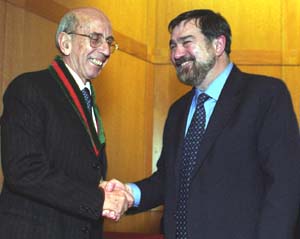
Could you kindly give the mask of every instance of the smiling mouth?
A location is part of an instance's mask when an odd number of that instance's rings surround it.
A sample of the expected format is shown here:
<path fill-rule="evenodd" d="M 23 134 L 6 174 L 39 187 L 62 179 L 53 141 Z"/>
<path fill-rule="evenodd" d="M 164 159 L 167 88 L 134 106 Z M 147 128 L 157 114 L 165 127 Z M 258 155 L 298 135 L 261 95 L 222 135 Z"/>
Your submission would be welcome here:
<path fill-rule="evenodd" d="M 184 67 L 188 65 L 193 64 L 195 60 L 193 57 L 189 56 L 184 56 L 180 57 L 181 58 L 175 60 L 175 63 L 176 67 Z"/>
<path fill-rule="evenodd" d="M 194 62 L 190 60 L 190 61 L 181 62 L 176 64 L 176 67 L 180 69 L 185 69 L 183 68 L 191 67 L 193 63 Z"/>
<path fill-rule="evenodd" d="M 186 61 L 188 62 L 184 62 L 179 66 L 184 67 L 188 65 L 194 63 L 191 61 Z"/>
<path fill-rule="evenodd" d="M 102 66 L 104 62 L 101 61 L 94 58 L 90 58 L 89 61 L 93 64 L 99 67 L 103 67 Z"/>

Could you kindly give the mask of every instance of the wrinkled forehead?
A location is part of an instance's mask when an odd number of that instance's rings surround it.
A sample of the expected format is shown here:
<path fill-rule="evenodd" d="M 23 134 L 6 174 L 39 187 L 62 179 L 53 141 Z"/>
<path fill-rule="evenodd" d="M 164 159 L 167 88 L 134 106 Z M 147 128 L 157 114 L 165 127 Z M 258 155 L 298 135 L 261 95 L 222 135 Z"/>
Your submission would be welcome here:
<path fill-rule="evenodd" d="M 100 12 L 92 12 L 86 13 L 88 12 L 84 12 L 82 13 L 78 13 L 77 15 L 78 23 L 76 27 L 77 32 L 78 31 L 83 31 L 86 33 L 96 32 L 110 35 L 112 33 L 112 29 L 111 24 L 109 20 L 105 15 Z"/>
<path fill-rule="evenodd" d="M 201 30 L 198 25 L 194 18 L 191 20 L 186 20 L 181 22 L 173 28 L 173 29 L 170 36 L 172 38 L 170 39 L 175 39 L 179 37 L 187 35 L 191 35 L 200 34 L 201 32 Z"/>

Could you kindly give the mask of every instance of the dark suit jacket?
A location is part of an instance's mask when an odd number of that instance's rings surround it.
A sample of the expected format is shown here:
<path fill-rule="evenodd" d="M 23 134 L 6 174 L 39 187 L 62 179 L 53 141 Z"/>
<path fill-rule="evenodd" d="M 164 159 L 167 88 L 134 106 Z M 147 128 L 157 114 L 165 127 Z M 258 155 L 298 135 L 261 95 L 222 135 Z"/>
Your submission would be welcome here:
<path fill-rule="evenodd" d="M 3 190 L 0 196 L 0 238 L 33 239 L 102 238 L 102 221 L 101 217 L 104 198 L 103 192 L 98 189 L 99 182 L 105 172 L 105 156 L 104 147 L 101 148 L 99 157 L 95 154 L 88 134 L 84 125 L 60 86 L 47 69 L 42 71 L 23 74 L 15 79 L 8 88 L 4 97 L 4 112 L 1 120 L 2 154 L 2 160 L 4 175 L 4 183 Z M 79 88 L 75 90 L 79 92 Z"/>
<path fill-rule="evenodd" d="M 198 161 L 192 176 L 187 215 L 189 239 L 292 239 L 298 212 L 300 183 L 300 146 L 298 126 L 288 90 L 282 82 L 273 78 L 243 73 L 234 67 L 222 91 L 206 130 L 198 155 Z M 164 227 L 166 238 L 171 239 L 175 238 L 175 221 L 176 205 L 178 197 L 179 170 L 186 120 L 194 91 L 194 89 L 182 97 L 172 105 L 169 111 L 164 130 L 163 141 L 163 147 L 158 164 L 158 170 L 150 177 L 137 183 L 141 190 L 141 204 L 137 211 L 145 210 L 164 203 Z"/>

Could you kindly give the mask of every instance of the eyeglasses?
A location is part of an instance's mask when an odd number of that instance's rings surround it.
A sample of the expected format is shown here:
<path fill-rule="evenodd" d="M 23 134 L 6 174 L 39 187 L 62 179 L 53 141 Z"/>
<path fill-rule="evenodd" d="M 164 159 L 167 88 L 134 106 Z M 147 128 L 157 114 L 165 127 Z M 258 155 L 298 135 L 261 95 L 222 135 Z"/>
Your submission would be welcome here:
<path fill-rule="evenodd" d="M 116 50 L 118 49 L 118 45 L 114 38 L 112 36 L 105 38 L 104 38 L 103 34 L 99 33 L 92 33 L 88 35 L 86 34 L 82 34 L 74 32 L 70 32 L 66 34 L 70 34 L 77 35 L 87 37 L 90 39 L 90 45 L 92 48 L 96 48 L 100 47 L 105 41 L 108 44 L 110 51 L 111 54 Z"/>

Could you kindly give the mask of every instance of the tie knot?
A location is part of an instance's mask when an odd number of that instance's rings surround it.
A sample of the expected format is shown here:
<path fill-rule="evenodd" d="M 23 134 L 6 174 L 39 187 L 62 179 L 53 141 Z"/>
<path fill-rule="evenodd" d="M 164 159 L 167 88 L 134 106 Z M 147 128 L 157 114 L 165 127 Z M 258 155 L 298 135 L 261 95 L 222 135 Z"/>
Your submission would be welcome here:
<path fill-rule="evenodd" d="M 91 111 L 92 107 L 92 97 L 91 97 L 89 89 L 86 87 L 82 90 L 82 93 L 87 106 L 88 110 Z"/>
<path fill-rule="evenodd" d="M 211 97 L 207 95 L 208 94 L 203 93 L 199 95 L 197 101 L 197 105 L 205 104 L 203 103 Z"/>

